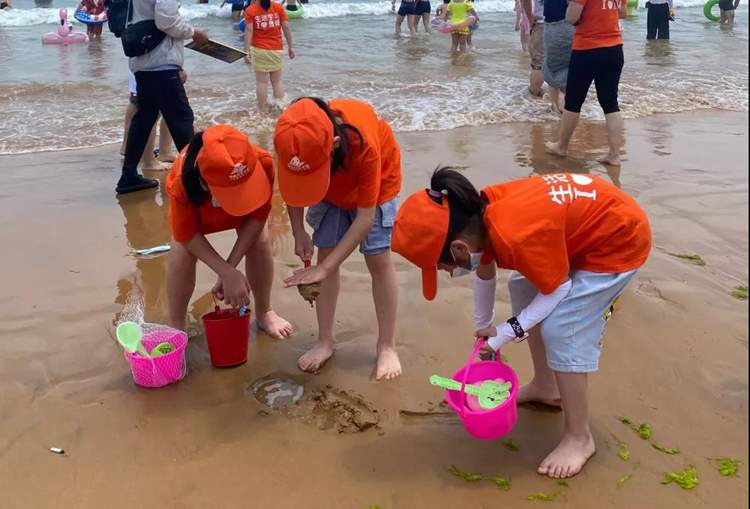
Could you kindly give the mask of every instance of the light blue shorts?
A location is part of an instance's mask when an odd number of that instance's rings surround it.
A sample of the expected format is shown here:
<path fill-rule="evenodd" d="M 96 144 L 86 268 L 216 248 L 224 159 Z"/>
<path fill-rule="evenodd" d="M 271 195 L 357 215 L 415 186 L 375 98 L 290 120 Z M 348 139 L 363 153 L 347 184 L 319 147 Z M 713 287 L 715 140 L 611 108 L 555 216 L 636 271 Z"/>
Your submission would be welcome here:
<path fill-rule="evenodd" d="M 338 245 L 356 217 L 356 210 L 344 210 L 325 202 L 322 202 L 309 208 L 306 217 L 306 222 L 313 228 L 314 232 L 312 240 L 314 245 L 319 248 L 333 248 Z M 377 255 L 390 250 L 393 225 L 398 207 L 396 197 L 376 207 L 375 215 L 372 228 L 360 245 L 360 252 L 368 256 Z"/>
<path fill-rule="evenodd" d="M 541 324 L 541 333 L 545 346 L 548 365 L 552 370 L 563 372 L 585 373 L 597 371 L 605 326 L 610 316 L 615 301 L 635 275 L 636 270 L 618 274 L 598 273 L 579 270 L 570 272 L 571 286 L 570 292 Z M 514 270 L 509 277 L 508 284 L 511 300 L 513 316 L 517 316 L 533 299 L 539 291 L 527 279 Z"/>

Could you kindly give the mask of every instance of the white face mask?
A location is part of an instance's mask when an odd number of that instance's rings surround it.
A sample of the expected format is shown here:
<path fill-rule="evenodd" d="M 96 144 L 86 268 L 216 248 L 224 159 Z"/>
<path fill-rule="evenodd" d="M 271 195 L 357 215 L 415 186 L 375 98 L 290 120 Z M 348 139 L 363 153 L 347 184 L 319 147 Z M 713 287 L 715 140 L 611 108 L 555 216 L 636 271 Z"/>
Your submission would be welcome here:
<path fill-rule="evenodd" d="M 475 272 L 480 264 L 482 253 L 470 253 L 470 268 L 466 268 L 458 265 L 452 270 L 451 277 L 453 278 L 465 276 L 474 272 Z M 455 263 L 455 255 L 454 257 L 451 250 L 451 254 L 454 258 Z"/>

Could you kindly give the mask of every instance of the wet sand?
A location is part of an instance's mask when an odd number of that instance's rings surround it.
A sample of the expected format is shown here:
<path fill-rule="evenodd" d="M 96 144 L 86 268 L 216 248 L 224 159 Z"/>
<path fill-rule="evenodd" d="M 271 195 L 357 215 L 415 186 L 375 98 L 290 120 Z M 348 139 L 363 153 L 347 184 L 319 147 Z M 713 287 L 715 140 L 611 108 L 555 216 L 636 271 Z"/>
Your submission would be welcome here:
<path fill-rule="evenodd" d="M 483 185 L 529 174 L 569 169 L 606 175 L 638 199 L 652 219 L 655 249 L 609 323 L 600 371 L 591 378 L 592 426 L 599 450 L 584 471 L 565 488 L 535 473 L 536 465 L 556 443 L 561 426 L 560 414 L 519 409 L 519 422 L 510 436 L 520 444 L 519 452 L 508 451 L 500 442 L 480 442 L 467 435 L 456 418 L 440 405 L 443 393 L 426 382 L 433 372 L 448 376 L 465 362 L 471 343 L 471 280 L 453 281 L 441 276 L 437 301 L 428 304 L 421 297 L 418 272 L 399 259 L 397 266 L 400 289 L 398 342 L 405 374 L 395 382 L 377 383 L 371 379 L 376 328 L 365 264 L 358 254 L 344 264 L 338 316 L 340 345 L 334 358 L 318 376 L 298 373 L 295 359 L 314 338 L 314 314 L 294 289 L 282 290 L 278 283 L 295 263 L 289 227 L 278 199 L 270 223 L 277 263 L 275 306 L 299 330 L 292 340 L 279 344 L 262 334 L 251 339 L 249 363 L 235 369 L 213 370 L 196 320 L 212 306 L 208 292 L 214 279 L 206 266 L 199 269 L 188 352 L 189 375 L 175 386 L 153 390 L 136 388 L 120 349 L 112 339 L 113 323 L 131 291 L 144 295 L 147 321 L 165 321 L 166 295 L 163 283 L 166 257 L 135 259 L 128 251 L 164 243 L 169 238 L 163 197 L 158 193 L 141 193 L 115 200 L 112 189 L 117 175 L 117 147 L 0 157 L 4 184 L 0 193 L 1 292 L 0 309 L 0 485 L 4 508 L 234 508 L 484 508 L 524 506 L 530 492 L 560 493 L 551 506 L 642 508 L 740 507 L 747 505 L 748 391 L 747 303 L 730 297 L 732 287 L 748 282 L 748 115 L 714 111 L 652 117 L 627 123 L 627 155 L 621 171 L 609 174 L 593 162 L 605 143 L 603 125 L 586 125 L 577 132 L 569 163 L 545 156 L 542 143 L 554 133 L 554 124 L 515 124 L 398 135 L 404 151 L 405 194 L 422 187 L 436 163 L 463 165 L 475 183 Z M 295 380 L 305 386 L 303 404 L 284 414 L 261 406 L 246 388 L 268 374 Z M 683 450 L 673 457 L 656 451 L 617 421 L 620 415 L 653 425 L 655 442 Z M 488 482 L 469 484 L 446 473 L 449 466 L 511 478 L 512 488 L 506 493 Z M 659 484 L 665 471 L 681 470 L 695 464 L 702 482 L 693 492 Z M 531 366 L 526 345 L 512 345 L 504 351 L 522 381 L 530 380 Z M 706 457 L 730 456 L 741 459 L 740 478 L 722 478 Z M 699 254 L 708 264 L 699 268 L 671 256 L 667 252 Z M 500 284 L 497 311 L 499 318 L 509 313 L 508 296 Z M 620 460 L 612 433 L 629 445 L 631 459 Z M 360 431 L 343 408 L 371 423 Z M 230 249 L 232 235 L 213 236 L 222 249 Z M 615 483 L 625 473 L 633 475 L 621 489 Z M 51 446 L 64 448 L 64 457 L 48 452 Z"/>

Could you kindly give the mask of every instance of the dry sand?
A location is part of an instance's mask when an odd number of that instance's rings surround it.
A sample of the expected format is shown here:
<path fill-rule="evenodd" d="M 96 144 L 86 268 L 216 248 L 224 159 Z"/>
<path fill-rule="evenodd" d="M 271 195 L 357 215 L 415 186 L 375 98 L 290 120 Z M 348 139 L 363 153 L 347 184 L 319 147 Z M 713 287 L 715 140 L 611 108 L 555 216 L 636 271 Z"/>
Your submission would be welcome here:
<path fill-rule="evenodd" d="M 591 379 L 592 425 L 599 452 L 567 489 L 534 473 L 537 463 L 555 445 L 561 426 L 560 414 L 519 410 L 519 422 L 510 436 L 520 444 L 519 452 L 508 451 L 500 442 L 480 442 L 465 434 L 458 420 L 439 405 L 443 394 L 426 382 L 431 373 L 449 375 L 465 362 L 471 343 L 471 280 L 453 281 L 441 276 L 439 297 L 431 304 L 421 298 L 418 272 L 399 259 L 397 267 L 401 291 L 398 326 L 399 349 L 405 371 L 399 380 L 380 384 L 371 380 L 376 325 L 365 264 L 358 254 L 344 264 L 339 314 L 339 350 L 319 376 L 298 373 L 295 360 L 314 338 L 314 313 L 294 288 L 282 290 L 277 282 L 296 264 L 288 224 L 278 200 L 270 217 L 276 263 L 275 307 L 298 328 L 293 340 L 276 343 L 264 335 L 251 339 L 249 363 L 235 369 L 211 369 L 203 336 L 193 337 L 188 348 L 189 375 L 172 387 L 150 390 L 135 387 L 120 349 L 112 340 L 112 325 L 131 291 L 144 295 L 148 321 L 164 321 L 166 296 L 163 283 L 166 257 L 137 260 L 128 251 L 166 242 L 169 238 L 163 195 L 147 191 L 115 200 L 112 189 L 117 176 L 117 147 L 0 157 L 4 185 L 0 191 L 0 282 L 0 508 L 367 508 L 485 508 L 526 506 L 528 493 L 561 493 L 551 507 L 686 508 L 747 506 L 748 390 L 747 304 L 728 295 L 735 285 L 747 284 L 748 224 L 748 114 L 704 112 L 627 121 L 627 156 L 621 171 L 608 176 L 639 200 L 651 217 L 655 238 L 653 254 L 625 295 L 608 328 L 600 371 Z M 585 125 L 577 132 L 569 163 L 543 154 L 543 140 L 551 138 L 555 125 L 506 125 L 429 133 L 401 133 L 406 194 L 426 186 L 426 178 L 437 163 L 466 165 L 466 174 L 480 186 L 538 172 L 570 169 L 606 174 L 593 160 L 605 142 L 602 125 Z M 254 381 L 273 373 L 304 384 L 303 404 L 284 414 L 262 407 L 247 390 Z M 511 491 L 500 491 L 490 483 L 468 484 L 445 472 L 450 465 L 511 478 Z M 621 415 L 653 425 L 655 442 L 683 450 L 674 457 L 656 451 L 616 420 Z M 693 492 L 659 484 L 664 471 L 681 469 L 695 464 L 702 483 Z M 209 308 L 213 275 L 201 266 L 190 325 Z M 504 351 L 523 382 L 530 379 L 530 361 L 526 345 L 513 345 Z M 729 456 L 741 459 L 740 478 L 722 478 L 706 457 Z M 708 266 L 691 266 L 666 252 L 698 253 Z M 631 447 L 630 461 L 618 459 L 613 433 Z M 498 317 L 510 312 L 503 285 L 498 292 Z M 231 247 L 232 235 L 214 236 L 223 250 Z M 634 476 L 620 489 L 615 482 L 626 473 Z M 49 452 L 50 446 L 65 448 L 64 457 Z"/>

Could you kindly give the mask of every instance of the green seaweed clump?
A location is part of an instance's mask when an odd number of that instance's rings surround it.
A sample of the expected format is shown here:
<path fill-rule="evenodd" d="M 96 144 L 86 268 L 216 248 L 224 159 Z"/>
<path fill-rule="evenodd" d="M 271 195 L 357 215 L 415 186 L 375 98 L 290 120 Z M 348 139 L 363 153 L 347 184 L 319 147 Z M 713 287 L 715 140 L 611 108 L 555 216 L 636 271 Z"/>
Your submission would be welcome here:
<path fill-rule="evenodd" d="M 476 482 L 485 479 L 484 475 L 478 472 L 463 471 L 456 467 L 452 465 L 448 470 L 449 473 L 455 476 L 463 479 L 467 482 Z"/>
<path fill-rule="evenodd" d="M 626 443 L 622 441 L 616 436 L 612 434 L 613 439 L 615 440 L 618 448 L 618 456 L 624 461 L 628 461 L 630 457 L 630 451 Z"/>
<path fill-rule="evenodd" d="M 727 477 L 738 477 L 738 467 L 741 462 L 737 459 L 725 457 L 726 458 L 709 458 L 716 463 L 720 475 Z"/>
<path fill-rule="evenodd" d="M 493 482 L 498 488 L 504 491 L 509 491 L 511 487 L 511 481 L 502 477 L 494 477 L 489 479 L 487 479 Z"/>
<path fill-rule="evenodd" d="M 666 472 L 664 475 L 664 479 L 660 482 L 663 484 L 675 483 L 682 488 L 686 490 L 691 490 L 698 486 L 699 480 L 695 467 L 691 466 L 680 472 Z"/>
<path fill-rule="evenodd" d="M 676 448 L 670 448 L 651 442 L 651 446 L 655 449 L 666 454 L 672 455 L 679 454 L 680 450 Z"/>
<path fill-rule="evenodd" d="M 671 253 L 671 252 L 666 254 L 668 254 L 672 256 L 680 259 L 697 266 L 706 266 L 706 262 L 704 261 L 700 255 L 695 254 L 689 255 L 691 254 Z"/>
<path fill-rule="evenodd" d="M 502 443 L 508 450 L 513 451 L 518 451 L 520 448 L 520 446 L 516 440 L 512 439 L 507 439 L 502 442 Z"/>
<path fill-rule="evenodd" d="M 740 300 L 748 300 L 748 286 L 744 285 L 739 285 L 741 286 L 737 286 L 732 290 L 731 295 L 733 297 Z"/>
<path fill-rule="evenodd" d="M 617 488 L 622 488 L 627 481 L 632 477 L 632 474 L 627 474 L 620 477 L 617 482 Z"/>
<path fill-rule="evenodd" d="M 540 501 L 551 502 L 555 500 L 556 494 L 548 495 L 542 492 L 536 492 L 538 493 L 533 493 L 527 496 L 525 500 L 536 501 Z"/>
<path fill-rule="evenodd" d="M 557 481 L 557 485 L 567 488 L 569 485 L 568 481 L 564 479 L 561 479 Z"/>
<path fill-rule="evenodd" d="M 652 435 L 652 429 L 651 425 L 647 423 L 643 423 L 637 426 L 627 417 L 619 417 L 620 422 L 632 429 L 635 432 L 644 440 L 649 440 Z"/>

